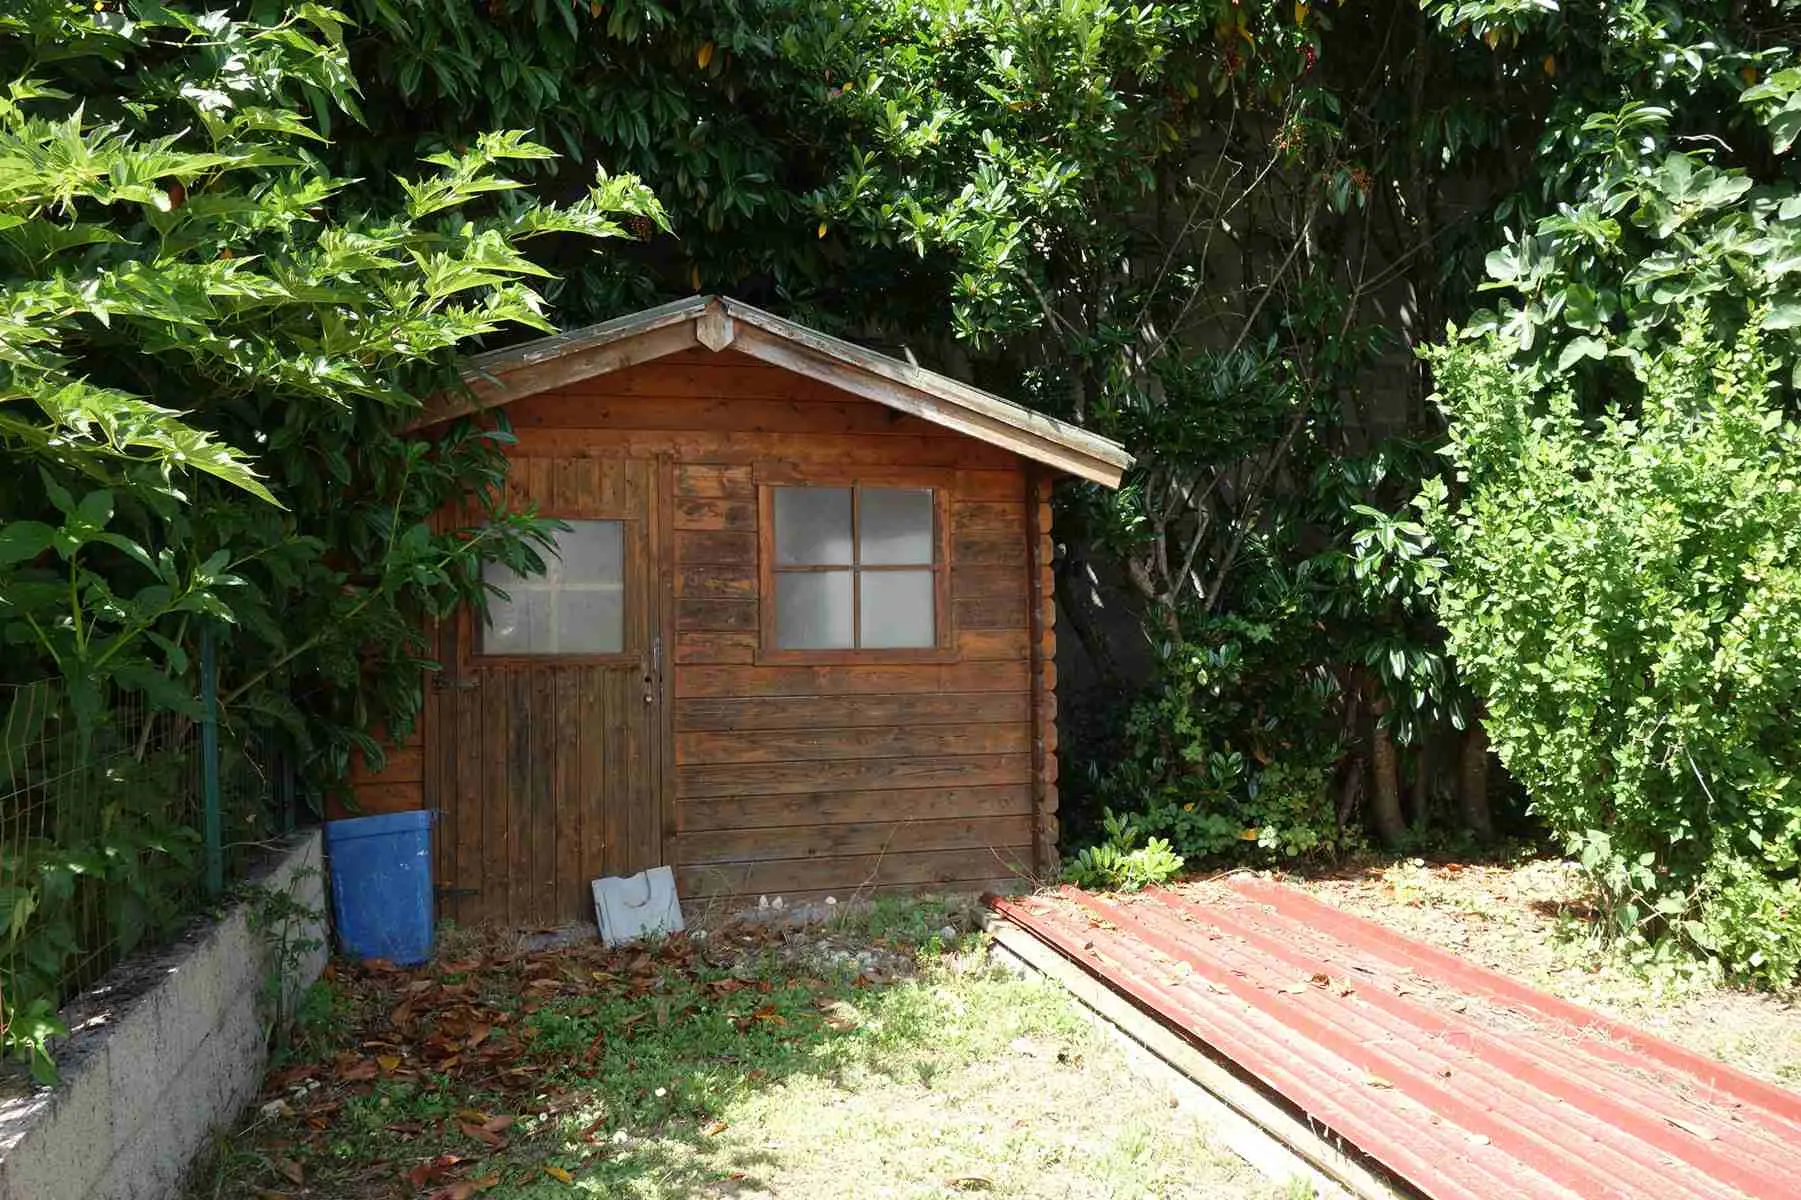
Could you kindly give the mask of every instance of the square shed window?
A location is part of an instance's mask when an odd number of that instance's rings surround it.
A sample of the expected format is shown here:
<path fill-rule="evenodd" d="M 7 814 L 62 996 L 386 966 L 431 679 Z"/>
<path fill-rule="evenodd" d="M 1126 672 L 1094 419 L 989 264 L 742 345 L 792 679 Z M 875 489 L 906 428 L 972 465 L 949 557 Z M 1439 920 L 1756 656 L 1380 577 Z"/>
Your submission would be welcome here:
<path fill-rule="evenodd" d="M 937 496 L 931 488 L 778 486 L 772 489 L 774 640 L 780 650 L 930 649 L 937 646 L 943 616 L 938 610 L 940 562 Z"/>
<path fill-rule="evenodd" d="M 481 652 L 490 655 L 571 655 L 620 653 L 625 649 L 624 558 L 624 522 L 609 520 L 575 520 L 564 522 L 570 527 L 553 535 L 544 575 L 526 577 L 498 564 L 487 564 L 483 571 L 483 582 L 505 593 L 505 597 L 490 593 L 488 625 L 481 640 Z"/>

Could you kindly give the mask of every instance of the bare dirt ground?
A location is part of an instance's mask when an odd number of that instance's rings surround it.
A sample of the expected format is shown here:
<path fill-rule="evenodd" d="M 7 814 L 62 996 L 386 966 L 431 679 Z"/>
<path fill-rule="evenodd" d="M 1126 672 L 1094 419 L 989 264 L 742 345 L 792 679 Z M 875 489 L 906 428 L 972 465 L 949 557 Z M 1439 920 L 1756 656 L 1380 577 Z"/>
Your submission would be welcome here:
<path fill-rule="evenodd" d="M 1634 963 L 1596 937 L 1581 872 L 1572 862 L 1535 857 L 1502 864 L 1431 862 L 1416 858 L 1353 864 L 1329 875 L 1276 875 L 1320 899 L 1556 995 L 1633 1024 L 1770 1081 L 1801 1090 L 1801 994 L 1756 993 L 1728 986 L 1708 971 L 1667 962 Z"/>

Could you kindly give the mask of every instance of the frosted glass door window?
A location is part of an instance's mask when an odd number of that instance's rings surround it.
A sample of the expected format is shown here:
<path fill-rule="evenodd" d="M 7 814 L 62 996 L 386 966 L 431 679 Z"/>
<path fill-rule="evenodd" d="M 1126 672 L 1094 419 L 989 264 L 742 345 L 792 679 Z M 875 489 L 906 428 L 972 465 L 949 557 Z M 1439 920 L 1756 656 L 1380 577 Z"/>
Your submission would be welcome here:
<path fill-rule="evenodd" d="M 489 594 L 489 623 L 481 642 L 482 653 L 493 655 L 555 655 L 623 653 L 625 641 L 624 577 L 625 573 L 624 523 L 619 521 L 579 520 L 566 522 L 570 527 L 553 535 L 551 548 L 545 555 L 547 571 L 539 576 L 523 576 L 497 563 L 484 566 L 484 582 L 499 588 L 506 596 Z"/>
<path fill-rule="evenodd" d="M 936 498 L 930 488 L 786 486 L 772 489 L 774 635 L 776 648 L 784 650 L 929 649 L 937 645 L 939 618 L 937 608 L 939 560 Z"/>

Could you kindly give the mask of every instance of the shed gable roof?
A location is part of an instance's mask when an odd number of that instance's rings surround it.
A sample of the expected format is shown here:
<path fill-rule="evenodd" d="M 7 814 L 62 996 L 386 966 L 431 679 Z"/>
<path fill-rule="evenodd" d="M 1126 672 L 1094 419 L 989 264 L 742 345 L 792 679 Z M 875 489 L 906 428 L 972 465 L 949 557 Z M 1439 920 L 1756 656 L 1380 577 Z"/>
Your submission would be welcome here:
<path fill-rule="evenodd" d="M 719 352 L 726 347 L 1098 483 L 1114 488 L 1134 459 L 1116 443 L 954 379 L 794 323 L 737 300 L 716 296 L 699 296 L 471 358 L 463 374 L 469 392 L 434 396 L 411 426 L 417 428 L 508 403 L 521 398 L 700 346 Z"/>

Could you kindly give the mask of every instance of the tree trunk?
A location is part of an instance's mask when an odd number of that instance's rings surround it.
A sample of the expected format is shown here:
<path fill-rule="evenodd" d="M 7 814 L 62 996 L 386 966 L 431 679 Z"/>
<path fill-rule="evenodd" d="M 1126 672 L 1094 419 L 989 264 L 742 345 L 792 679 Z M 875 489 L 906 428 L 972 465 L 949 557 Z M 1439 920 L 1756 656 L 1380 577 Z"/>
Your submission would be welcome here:
<path fill-rule="evenodd" d="M 1408 821 L 1416 829 L 1424 829 L 1428 823 L 1433 766 L 1429 738 L 1422 732 L 1414 755 L 1413 772 L 1408 800 Z"/>
<path fill-rule="evenodd" d="M 1494 831 L 1488 793 L 1488 739 L 1480 722 L 1472 722 L 1463 737 L 1460 762 L 1459 799 L 1465 826 L 1478 841 L 1487 842 L 1493 839 Z"/>
<path fill-rule="evenodd" d="M 1373 776 L 1370 801 L 1372 818 L 1382 843 L 1392 849 L 1402 842 L 1406 833 L 1406 824 L 1400 802 L 1397 754 L 1391 735 L 1380 719 L 1388 707 L 1386 701 L 1378 699 L 1372 706 L 1371 768 Z"/>
<path fill-rule="evenodd" d="M 1338 838 L 1341 844 L 1350 820 L 1361 800 L 1366 772 L 1364 758 L 1359 754 L 1352 754 L 1344 762 L 1341 768 L 1336 815 L 1336 828 Z"/>

